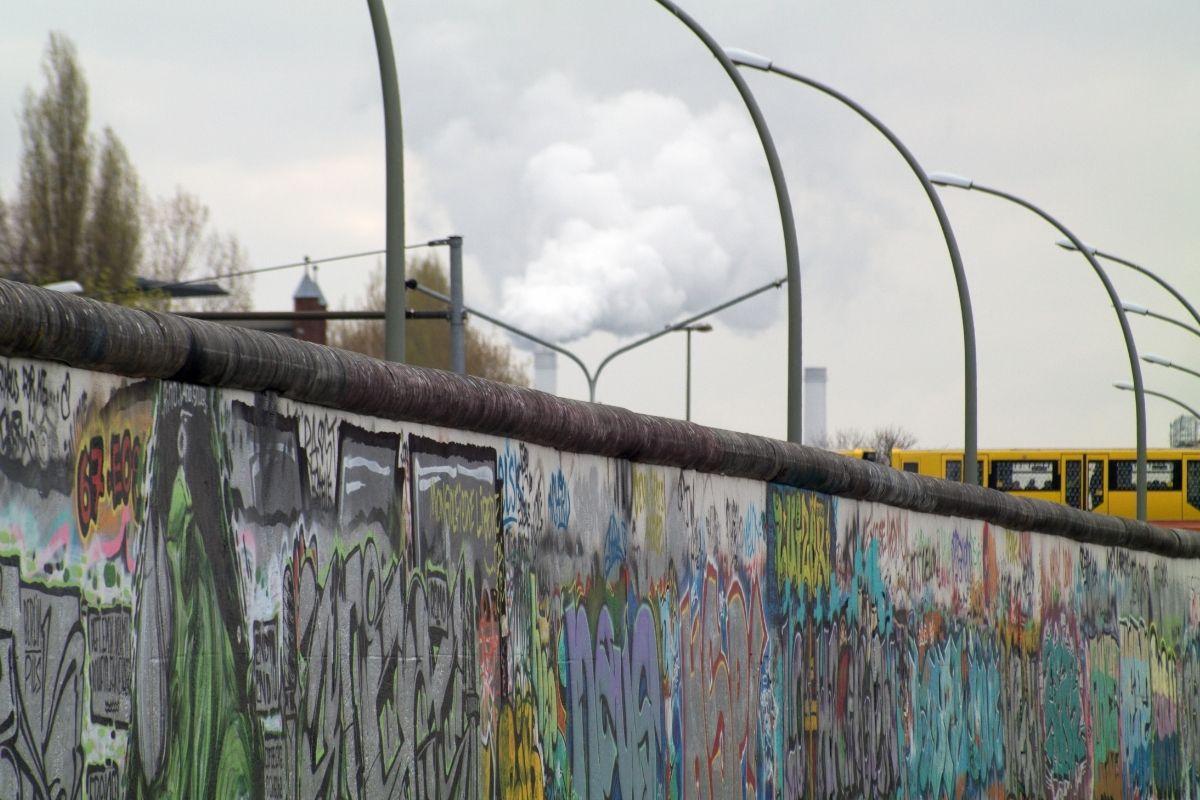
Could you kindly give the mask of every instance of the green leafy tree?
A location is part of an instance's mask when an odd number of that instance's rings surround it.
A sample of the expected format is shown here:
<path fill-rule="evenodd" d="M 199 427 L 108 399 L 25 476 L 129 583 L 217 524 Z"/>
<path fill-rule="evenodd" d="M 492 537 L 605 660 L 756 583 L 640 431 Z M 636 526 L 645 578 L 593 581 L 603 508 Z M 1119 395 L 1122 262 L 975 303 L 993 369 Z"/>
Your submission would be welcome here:
<path fill-rule="evenodd" d="M 23 153 L 20 166 L 20 186 L 15 223 L 28 276 L 43 281 L 82 279 L 84 270 L 85 229 L 91 183 L 92 145 L 88 131 L 89 107 L 87 84 L 78 63 L 74 46 L 63 34 L 51 33 L 43 64 L 46 86 L 41 94 L 26 93 L 22 119 Z"/>
<path fill-rule="evenodd" d="M 144 199 L 138 175 L 124 146 L 111 128 L 105 128 L 97 144 L 89 133 L 88 87 L 74 45 L 62 34 L 52 33 L 43 60 L 44 86 L 40 93 L 27 91 L 21 118 L 23 148 L 17 196 L 10 205 L 0 200 L 0 272 L 33 282 L 78 280 L 87 294 L 107 300 L 168 308 L 175 306 L 236 309 L 250 308 L 250 285 L 247 277 L 230 277 L 221 281 L 229 293 L 227 297 L 177 301 L 165 294 L 149 295 L 134 289 L 138 273 L 168 281 L 213 277 L 217 280 L 246 269 L 247 255 L 237 238 L 209 228 L 209 209 L 196 197 L 178 188 L 173 196 L 153 202 Z"/>
<path fill-rule="evenodd" d="M 105 128 L 87 228 L 86 262 L 81 271 L 85 288 L 90 286 L 95 294 L 100 289 L 114 291 L 127 289 L 137 272 L 141 257 L 142 222 L 139 181 L 125 149 L 110 128 Z"/>
<path fill-rule="evenodd" d="M 504 342 L 491 339 L 467 322 L 466 330 L 466 365 L 468 374 L 517 385 L 528 386 L 529 379 L 524 368 L 518 363 L 511 347 Z M 406 360 L 409 364 L 446 370 L 450 368 L 450 336 L 448 323 L 438 320 L 409 320 L 406 331 Z M 376 320 L 341 324 L 330 328 L 330 344 L 382 359 L 384 352 L 384 336 L 383 323 Z M 448 277 L 434 257 L 424 257 L 408 263 L 407 274 L 421 285 L 444 294 L 449 294 Z M 357 309 L 383 310 L 385 299 L 383 270 L 377 268 L 373 273 L 365 295 L 356 306 Z M 408 292 L 407 305 L 416 310 L 445 310 L 446 305 L 423 294 Z"/>

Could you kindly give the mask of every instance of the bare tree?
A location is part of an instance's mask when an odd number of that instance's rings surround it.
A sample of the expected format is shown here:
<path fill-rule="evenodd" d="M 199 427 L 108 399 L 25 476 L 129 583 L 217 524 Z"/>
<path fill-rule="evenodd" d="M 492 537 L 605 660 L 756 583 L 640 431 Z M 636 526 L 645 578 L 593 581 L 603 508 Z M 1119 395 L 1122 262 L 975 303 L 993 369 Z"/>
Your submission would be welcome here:
<path fill-rule="evenodd" d="M 147 223 L 147 237 L 143 270 L 148 276 L 160 280 L 176 282 L 182 280 L 196 270 L 201 260 L 209 211 L 197 197 L 178 187 L 172 196 L 147 203 L 142 211 Z"/>
<path fill-rule="evenodd" d="M 229 294 L 223 297 L 188 300 L 159 297 L 155 304 L 163 308 L 202 310 L 247 310 L 252 306 L 250 276 L 231 276 L 247 269 L 246 251 L 235 236 L 210 229 L 210 210 L 194 195 L 178 187 L 173 195 L 145 205 L 143 212 L 148 227 L 143 269 L 149 277 L 171 283 L 202 278 L 221 283 Z"/>
<path fill-rule="evenodd" d="M 504 342 L 491 339 L 468 322 L 466 330 L 466 367 L 469 374 L 526 387 L 530 380 L 525 371 L 516 361 L 512 348 Z M 410 321 L 406 335 L 406 363 L 443 369 L 450 369 L 450 344 L 448 323 L 436 320 Z M 384 352 L 383 323 L 378 321 L 346 322 L 330 328 L 330 343 L 334 346 L 381 358 Z M 435 257 L 423 257 L 407 264 L 407 275 L 433 290 L 448 294 L 448 278 Z M 357 308 L 371 310 L 384 309 L 384 288 L 383 271 L 377 267 L 372 274 L 366 294 L 357 304 Z M 424 295 L 414 293 L 409 295 L 407 304 L 415 310 L 444 310 L 447 306 Z"/>
<path fill-rule="evenodd" d="M 916 436 L 899 425 L 885 425 L 869 433 L 855 428 L 847 428 L 836 431 L 833 437 L 831 450 L 851 450 L 860 449 L 874 453 L 874 460 L 880 463 L 890 464 L 892 451 L 896 449 L 907 449 L 913 447 L 917 442 Z"/>

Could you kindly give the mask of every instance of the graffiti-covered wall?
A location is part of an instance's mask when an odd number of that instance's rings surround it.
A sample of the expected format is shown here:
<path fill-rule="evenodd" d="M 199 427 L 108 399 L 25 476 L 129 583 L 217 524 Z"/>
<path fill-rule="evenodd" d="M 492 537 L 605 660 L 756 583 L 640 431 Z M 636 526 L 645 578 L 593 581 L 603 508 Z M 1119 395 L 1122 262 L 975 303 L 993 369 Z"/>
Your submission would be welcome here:
<path fill-rule="evenodd" d="M 260 393 L 127 378 L 16 358 L 0 360 L 0 795 L 7 798 L 737 798 L 819 796 L 1197 796 L 1200 788 L 1200 567 L 1196 562 L 843 498 L 778 484 L 562 451 L 505 438 L 356 415 Z"/>

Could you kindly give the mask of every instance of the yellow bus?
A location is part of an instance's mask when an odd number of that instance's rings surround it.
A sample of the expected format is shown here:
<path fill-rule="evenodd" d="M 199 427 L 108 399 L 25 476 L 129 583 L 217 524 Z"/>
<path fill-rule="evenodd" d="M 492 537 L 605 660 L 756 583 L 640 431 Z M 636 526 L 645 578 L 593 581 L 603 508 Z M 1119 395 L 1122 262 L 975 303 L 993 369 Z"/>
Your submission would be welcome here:
<path fill-rule="evenodd" d="M 1015 495 L 1042 499 L 1096 512 L 1132 518 L 1136 516 L 1136 454 L 1134 450 L 1072 450 L 1030 449 L 1026 450 L 982 450 L 978 452 L 978 473 L 984 486 Z M 1147 520 L 1159 525 L 1200 530 L 1200 449 L 1152 449 L 1147 451 Z M 893 450 L 891 464 L 896 469 L 958 481 L 962 475 L 962 451 L 942 450 Z"/>

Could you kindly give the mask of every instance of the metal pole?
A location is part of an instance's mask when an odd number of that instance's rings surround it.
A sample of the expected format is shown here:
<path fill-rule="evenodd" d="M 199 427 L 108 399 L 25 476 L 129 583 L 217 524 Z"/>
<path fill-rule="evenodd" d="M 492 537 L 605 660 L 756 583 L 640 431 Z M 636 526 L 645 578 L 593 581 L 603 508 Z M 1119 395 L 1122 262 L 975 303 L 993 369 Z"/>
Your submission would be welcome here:
<path fill-rule="evenodd" d="M 692 329 L 690 327 L 685 329 L 686 337 L 686 378 L 685 421 L 691 421 L 691 375 L 692 371 L 691 362 Z"/>
<path fill-rule="evenodd" d="M 793 213 L 785 178 L 773 140 L 760 109 L 749 87 L 723 49 L 695 20 L 670 0 L 655 0 L 663 7 L 672 13 L 699 38 L 716 58 L 737 89 L 752 119 L 768 164 L 778 204 L 784 242 L 788 285 L 787 416 L 787 441 L 798 443 L 802 442 L 802 307 L 800 265 Z"/>
<path fill-rule="evenodd" d="M 1005 199 L 1034 213 L 1060 231 L 1087 260 L 1103 284 L 1119 320 L 1130 363 L 1135 399 L 1136 435 L 1137 449 L 1136 485 L 1137 489 L 1136 512 L 1137 519 L 1143 522 L 1146 518 L 1146 439 L 1145 394 L 1140 363 L 1133 335 L 1123 306 L 1113 284 L 1095 257 L 1072 232 L 1048 213 L 1024 199 L 997 189 L 982 186 L 968 179 L 942 175 L 930 175 L 931 182 L 941 185 L 974 190 Z"/>
<path fill-rule="evenodd" d="M 451 371 L 461 375 L 466 375 L 466 342 L 463 312 L 462 240 L 462 236 L 450 235 L 447 240 L 450 252 L 450 333 Z"/>
<path fill-rule="evenodd" d="M 957 241 L 940 198 L 923 169 L 909 149 L 883 122 L 854 100 L 834 88 L 790 70 L 778 66 L 766 59 L 749 54 L 747 60 L 740 60 L 741 52 L 730 50 L 729 54 L 734 62 L 780 75 L 813 88 L 842 103 L 868 122 L 887 139 L 900 154 L 918 179 L 934 210 L 948 250 L 957 289 L 963 335 L 964 371 L 964 449 L 963 482 L 978 486 L 977 429 L 978 412 L 976 340 L 969 289 Z"/>
<path fill-rule="evenodd" d="M 381 0 L 367 0 L 374 33 L 380 70 L 384 112 L 386 180 L 386 212 L 385 303 L 385 359 L 402 363 L 405 359 L 405 314 L 404 208 L 403 147 L 402 124 L 398 85 L 394 56 L 386 13 Z"/>

